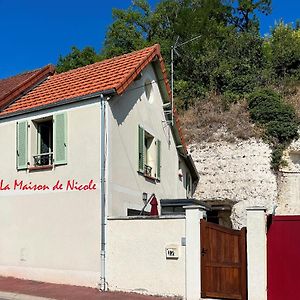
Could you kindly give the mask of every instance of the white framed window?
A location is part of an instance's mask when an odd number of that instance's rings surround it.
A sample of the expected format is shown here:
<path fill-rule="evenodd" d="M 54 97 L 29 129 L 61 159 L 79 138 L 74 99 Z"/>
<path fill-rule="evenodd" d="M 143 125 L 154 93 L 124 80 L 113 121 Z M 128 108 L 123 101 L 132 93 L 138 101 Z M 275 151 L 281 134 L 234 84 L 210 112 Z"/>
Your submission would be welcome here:
<path fill-rule="evenodd" d="M 140 126 L 138 126 L 138 171 L 148 177 L 154 178 L 160 180 L 161 168 L 161 141 L 155 137 L 145 130 Z"/>

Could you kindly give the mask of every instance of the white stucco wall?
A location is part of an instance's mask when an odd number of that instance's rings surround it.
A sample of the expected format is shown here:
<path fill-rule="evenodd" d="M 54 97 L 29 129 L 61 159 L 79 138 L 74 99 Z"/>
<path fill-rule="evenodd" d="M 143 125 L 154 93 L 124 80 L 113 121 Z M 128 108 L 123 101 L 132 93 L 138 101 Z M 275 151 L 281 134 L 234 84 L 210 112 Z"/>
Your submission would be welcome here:
<path fill-rule="evenodd" d="M 100 210 L 99 206 L 100 200 L 99 180 L 100 174 L 100 112 L 99 103 L 92 101 L 86 101 L 84 105 L 80 104 L 48 110 L 46 114 L 42 112 L 29 114 L 13 119 L 0 121 L 0 137 L 1 143 L 0 154 L 0 180 L 13 185 L 14 179 L 23 180 L 27 183 L 45 184 L 51 187 L 59 180 L 63 183 L 73 179 L 84 184 L 93 179 L 97 186 L 96 191 L 55 191 L 49 190 L 41 192 L 35 191 L 0 191 L 0 274 L 4 275 L 43 281 L 91 286 L 96 288 L 100 275 Z M 16 171 L 16 120 L 31 120 L 63 111 L 67 112 L 68 122 L 68 161 L 66 165 L 58 166 L 50 170 L 32 171 Z"/>
<path fill-rule="evenodd" d="M 261 207 L 252 207 L 247 209 L 247 274 L 248 300 L 267 300 L 267 236 L 266 219 L 265 208 Z"/>
<path fill-rule="evenodd" d="M 185 236 L 185 218 L 174 219 L 160 218 L 158 219 L 127 219 L 123 220 L 113 219 L 108 220 L 107 268 L 107 276 L 108 288 L 111 290 L 130 291 L 149 294 L 155 294 L 173 296 L 185 296 L 185 247 L 181 245 L 181 238 Z M 166 259 L 166 255 L 165 250 L 168 245 L 174 245 L 178 247 L 179 253 L 178 259 Z"/>
<path fill-rule="evenodd" d="M 180 180 L 178 173 L 178 166 L 179 156 L 169 127 L 165 121 L 165 117 L 162 106 L 163 104 L 155 73 L 150 64 L 142 73 L 142 77 L 129 86 L 127 90 L 123 95 L 114 97 L 109 100 L 109 114 L 108 121 L 111 134 L 108 137 L 109 172 L 108 176 L 109 192 L 109 216 L 122 216 L 127 215 L 127 208 L 139 210 L 143 209 L 144 203 L 142 197 L 143 192 L 147 193 L 149 198 L 152 193 L 155 193 L 157 199 L 166 198 L 186 198 L 186 192 L 184 188 L 185 173 L 187 170 L 183 162 L 184 180 Z M 140 125 L 153 136 L 161 141 L 161 181 L 156 181 L 149 180 L 142 175 L 138 173 L 138 125 Z M 153 91 L 150 103 L 146 98 L 144 86 L 145 82 L 152 81 Z"/>
<path fill-rule="evenodd" d="M 268 213 L 272 212 L 277 199 L 277 182 L 275 173 L 271 169 L 271 149 L 267 144 L 255 139 L 230 143 L 225 141 L 208 143 L 204 142 L 200 144 L 191 145 L 189 148 L 200 176 L 198 187 L 195 193 L 195 197 L 201 200 L 215 202 L 220 204 L 225 203 L 229 203 L 233 204 L 231 218 L 232 224 L 234 228 L 240 228 L 246 225 L 246 208 L 252 206 L 262 206 L 266 207 Z"/>

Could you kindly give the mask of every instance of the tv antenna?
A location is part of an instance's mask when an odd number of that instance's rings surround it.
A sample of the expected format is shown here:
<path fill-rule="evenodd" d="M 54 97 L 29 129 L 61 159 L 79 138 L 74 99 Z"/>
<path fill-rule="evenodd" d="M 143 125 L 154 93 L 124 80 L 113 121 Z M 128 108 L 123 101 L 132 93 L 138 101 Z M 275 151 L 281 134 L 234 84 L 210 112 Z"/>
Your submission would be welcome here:
<path fill-rule="evenodd" d="M 174 53 L 178 56 L 180 56 L 180 54 L 177 49 L 195 40 L 200 38 L 203 35 L 199 35 L 197 36 L 192 38 L 188 40 L 181 43 L 177 43 L 179 42 L 179 38 L 178 36 L 175 43 L 172 47 L 171 45 L 171 111 L 166 111 L 166 114 L 171 114 L 171 124 L 173 127 L 174 121 Z"/>

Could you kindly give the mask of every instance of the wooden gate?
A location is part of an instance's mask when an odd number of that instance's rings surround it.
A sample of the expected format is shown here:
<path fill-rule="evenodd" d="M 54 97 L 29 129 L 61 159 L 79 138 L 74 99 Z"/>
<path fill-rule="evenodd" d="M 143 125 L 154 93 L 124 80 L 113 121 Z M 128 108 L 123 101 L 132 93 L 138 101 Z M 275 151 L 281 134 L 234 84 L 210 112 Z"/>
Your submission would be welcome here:
<path fill-rule="evenodd" d="M 269 222 L 267 237 L 267 268 L 268 272 L 267 275 L 268 281 L 267 285 L 268 289 L 268 300 L 296 299 L 300 298 L 299 294 L 300 278 L 299 274 L 300 264 L 300 216 L 272 216 Z"/>
<path fill-rule="evenodd" d="M 201 297 L 206 298 L 240 299 L 247 300 L 247 267 L 246 256 L 246 229 L 238 230 L 229 229 L 222 226 L 201 220 L 201 282 L 202 290 Z"/>

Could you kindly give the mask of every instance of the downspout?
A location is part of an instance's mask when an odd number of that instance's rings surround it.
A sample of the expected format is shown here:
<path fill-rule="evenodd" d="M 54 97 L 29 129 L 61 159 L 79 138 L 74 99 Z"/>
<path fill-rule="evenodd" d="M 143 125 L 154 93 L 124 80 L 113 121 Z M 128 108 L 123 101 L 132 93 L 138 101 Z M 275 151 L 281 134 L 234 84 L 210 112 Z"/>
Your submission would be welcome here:
<path fill-rule="evenodd" d="M 101 262 L 100 281 L 99 287 L 101 291 L 107 291 L 106 272 L 106 175 L 106 129 L 107 131 L 106 124 L 106 101 L 102 93 L 100 96 L 100 157 L 101 162 L 100 169 L 100 194 L 101 192 L 100 201 L 100 207 L 101 213 L 100 211 L 101 225 L 101 247 L 100 258 Z"/>

